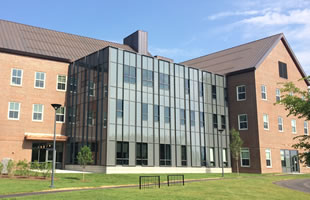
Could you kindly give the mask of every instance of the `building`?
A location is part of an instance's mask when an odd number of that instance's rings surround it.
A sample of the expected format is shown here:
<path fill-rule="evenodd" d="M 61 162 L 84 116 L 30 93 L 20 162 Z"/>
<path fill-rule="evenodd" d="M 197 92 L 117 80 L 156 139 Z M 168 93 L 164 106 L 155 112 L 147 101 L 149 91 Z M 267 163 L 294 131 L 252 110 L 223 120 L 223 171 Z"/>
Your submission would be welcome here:
<path fill-rule="evenodd" d="M 139 30 L 124 39 L 124 44 L 118 44 L 11 22 L 0 20 L 0 38 L 1 90 L 6 92 L 1 97 L 0 122 L 0 158 L 11 158 L 15 160 L 25 159 L 29 161 L 49 162 L 52 158 L 51 150 L 52 146 L 54 117 L 55 113 L 50 104 L 59 103 L 63 105 L 56 113 L 57 129 L 56 161 L 59 168 L 76 169 L 76 156 L 82 145 L 89 145 L 93 153 L 94 165 L 89 167 L 90 170 L 108 173 L 119 173 L 210 172 L 219 172 L 223 162 L 226 173 L 231 171 L 229 142 L 227 97 L 225 99 L 226 81 L 225 76 L 174 63 L 162 57 L 153 57 L 147 50 L 147 33 Z"/>
<path fill-rule="evenodd" d="M 281 86 L 277 83 L 291 81 L 295 83 L 297 87 L 307 90 L 310 82 L 304 81 L 297 81 L 306 76 L 306 75 L 283 34 L 278 34 L 273 36 L 214 53 L 187 61 L 181 63 L 197 68 L 226 76 L 227 83 L 229 110 L 229 120 L 230 128 L 238 129 L 244 142 L 240 157 L 241 172 L 267 173 L 292 172 L 310 173 L 310 169 L 299 162 L 297 157 L 298 151 L 291 146 L 297 142 L 292 139 L 298 135 L 309 134 L 308 122 L 304 119 L 299 119 L 293 116 L 287 117 L 288 112 L 280 105 L 273 104 L 281 98 Z M 236 170 L 236 163 L 233 162 L 233 170 Z"/>

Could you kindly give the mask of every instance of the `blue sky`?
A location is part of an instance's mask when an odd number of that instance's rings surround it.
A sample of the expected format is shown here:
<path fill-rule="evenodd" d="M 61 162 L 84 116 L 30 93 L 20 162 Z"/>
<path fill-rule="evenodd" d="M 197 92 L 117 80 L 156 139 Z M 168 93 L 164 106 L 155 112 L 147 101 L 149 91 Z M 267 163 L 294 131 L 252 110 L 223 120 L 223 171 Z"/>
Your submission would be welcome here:
<path fill-rule="evenodd" d="M 140 29 L 149 32 L 149 51 L 154 55 L 166 56 L 179 62 L 234 46 L 282 32 L 284 33 L 294 51 L 306 72 L 310 75 L 310 0 L 222 0 L 214 1 L 200 0 L 155 0 L 113 0 L 109 1 L 105 0 L 98 1 L 92 0 L 85 1 L 77 0 L 73 1 L 69 0 L 55 0 L 51 1 L 35 0 L 24 1 L 20 0 L 1 0 L 0 18 L 7 20 L 90 37 L 122 43 L 122 39 L 136 30 Z"/>

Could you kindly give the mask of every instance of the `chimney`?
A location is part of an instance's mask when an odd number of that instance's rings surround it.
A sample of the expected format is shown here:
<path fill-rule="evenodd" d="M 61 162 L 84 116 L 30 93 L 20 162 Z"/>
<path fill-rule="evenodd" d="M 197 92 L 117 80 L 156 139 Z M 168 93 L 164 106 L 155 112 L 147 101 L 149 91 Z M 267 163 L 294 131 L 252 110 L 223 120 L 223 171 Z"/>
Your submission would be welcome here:
<path fill-rule="evenodd" d="M 124 38 L 123 43 L 124 44 L 129 46 L 136 51 L 141 54 L 148 55 L 148 33 L 144 31 L 139 30 Z"/>

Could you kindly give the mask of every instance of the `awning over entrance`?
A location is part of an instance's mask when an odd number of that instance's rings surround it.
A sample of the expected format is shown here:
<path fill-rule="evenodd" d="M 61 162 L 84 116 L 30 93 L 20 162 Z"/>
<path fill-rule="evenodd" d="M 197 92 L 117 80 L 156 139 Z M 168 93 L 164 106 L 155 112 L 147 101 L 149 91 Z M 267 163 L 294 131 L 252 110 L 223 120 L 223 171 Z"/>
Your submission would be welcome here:
<path fill-rule="evenodd" d="M 25 138 L 26 140 L 43 141 L 53 141 L 54 137 L 54 135 L 53 134 L 43 133 L 25 133 Z M 62 135 L 57 135 L 56 133 L 56 141 L 60 142 L 64 142 L 68 140 L 66 139 L 69 137 Z"/>

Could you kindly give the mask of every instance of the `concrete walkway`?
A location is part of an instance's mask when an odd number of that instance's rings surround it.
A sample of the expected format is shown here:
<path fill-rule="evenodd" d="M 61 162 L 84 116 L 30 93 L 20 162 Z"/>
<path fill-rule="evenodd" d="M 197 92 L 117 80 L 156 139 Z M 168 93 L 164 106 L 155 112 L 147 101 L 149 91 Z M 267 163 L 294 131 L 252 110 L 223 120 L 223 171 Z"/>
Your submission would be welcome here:
<path fill-rule="evenodd" d="M 310 193 L 310 179 L 295 179 L 291 180 L 286 180 L 282 181 L 274 182 L 274 184 L 291 189 L 300 191 L 308 193 Z"/>

